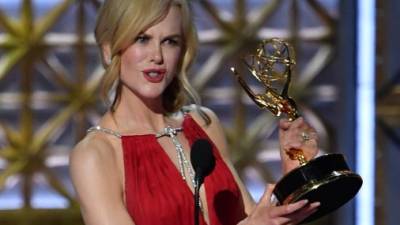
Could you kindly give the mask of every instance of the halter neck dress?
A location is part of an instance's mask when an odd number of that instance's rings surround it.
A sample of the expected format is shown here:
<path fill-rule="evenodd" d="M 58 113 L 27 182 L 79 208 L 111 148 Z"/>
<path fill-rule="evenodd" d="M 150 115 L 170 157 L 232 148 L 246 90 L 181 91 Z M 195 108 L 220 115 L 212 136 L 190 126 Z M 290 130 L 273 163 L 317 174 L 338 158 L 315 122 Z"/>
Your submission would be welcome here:
<path fill-rule="evenodd" d="M 136 225 L 190 225 L 194 224 L 194 203 L 193 194 L 186 182 L 182 178 L 180 173 L 157 140 L 156 135 L 152 134 L 147 134 L 143 135 L 120 135 L 122 144 L 125 176 L 125 189 L 126 207 L 128 212 Z M 235 225 L 245 218 L 244 206 L 240 191 L 231 172 L 221 157 L 217 148 L 204 131 L 188 113 L 185 113 L 182 125 L 184 135 L 188 141 L 190 146 L 194 143 L 194 141 L 201 138 L 209 140 L 213 147 L 212 151 L 216 160 L 216 166 L 210 175 L 206 177 L 204 183 L 208 208 L 209 220 L 209 225 Z M 206 223 L 202 215 L 200 215 L 200 224 L 205 225 Z"/>

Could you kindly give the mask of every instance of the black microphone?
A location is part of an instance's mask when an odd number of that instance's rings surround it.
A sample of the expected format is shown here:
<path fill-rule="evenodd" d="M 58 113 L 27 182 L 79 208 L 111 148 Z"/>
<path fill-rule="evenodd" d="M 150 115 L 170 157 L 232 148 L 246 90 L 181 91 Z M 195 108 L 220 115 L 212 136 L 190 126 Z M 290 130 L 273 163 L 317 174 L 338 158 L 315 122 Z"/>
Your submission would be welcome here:
<path fill-rule="evenodd" d="M 199 179 L 199 184 L 200 186 L 203 182 L 205 177 L 209 175 L 211 173 L 215 166 L 215 160 L 214 156 L 212 152 L 212 146 L 208 140 L 204 139 L 197 139 L 193 144 L 191 148 L 191 162 L 195 172 L 195 179 Z"/>
<path fill-rule="evenodd" d="M 204 178 L 210 174 L 213 170 L 215 166 L 215 159 L 212 150 L 212 145 L 208 140 L 204 139 L 197 139 L 193 144 L 191 148 L 191 162 L 195 172 L 195 185 L 194 189 L 195 215 L 195 225 L 199 225 L 199 213 L 200 209 L 199 190 L 201 185 L 204 181 Z"/>

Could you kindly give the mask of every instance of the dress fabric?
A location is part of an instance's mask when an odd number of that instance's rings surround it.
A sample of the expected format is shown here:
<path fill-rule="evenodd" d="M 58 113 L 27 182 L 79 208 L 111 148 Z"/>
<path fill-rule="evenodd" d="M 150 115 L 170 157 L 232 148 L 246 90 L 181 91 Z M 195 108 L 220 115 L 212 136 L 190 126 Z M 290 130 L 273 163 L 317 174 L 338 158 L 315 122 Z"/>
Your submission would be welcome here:
<path fill-rule="evenodd" d="M 126 207 L 129 213 L 136 225 L 189 225 L 194 224 L 194 203 L 193 194 L 181 176 L 178 170 L 171 160 L 159 144 L 155 135 L 151 134 L 143 135 L 130 135 L 121 137 L 124 157 Z M 204 182 L 207 201 L 210 225 L 233 225 L 244 219 L 245 215 L 243 201 L 237 184 L 233 176 L 215 146 L 204 131 L 194 120 L 189 114 L 185 114 L 182 126 L 184 134 L 191 146 L 195 140 L 201 138 L 209 140 L 213 147 L 213 151 L 216 161 L 216 166 L 210 175 L 206 177 Z M 206 223 L 202 215 L 200 215 L 200 224 L 205 225 Z"/>

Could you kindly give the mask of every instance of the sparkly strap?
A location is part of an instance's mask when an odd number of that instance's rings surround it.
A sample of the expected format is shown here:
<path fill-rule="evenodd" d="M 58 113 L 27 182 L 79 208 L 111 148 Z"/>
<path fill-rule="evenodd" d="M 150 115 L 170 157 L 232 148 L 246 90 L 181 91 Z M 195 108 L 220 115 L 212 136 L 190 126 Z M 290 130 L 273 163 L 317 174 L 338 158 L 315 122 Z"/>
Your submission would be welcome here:
<path fill-rule="evenodd" d="M 177 135 L 177 133 L 183 131 L 183 127 L 173 128 L 169 126 L 168 127 L 164 128 L 163 132 L 160 132 L 156 134 L 156 138 L 159 138 L 164 136 L 168 136 L 172 138 L 173 137 Z"/>
<path fill-rule="evenodd" d="M 94 132 L 101 132 L 112 135 L 118 138 L 120 138 L 123 136 L 117 132 L 107 128 L 104 128 L 100 126 L 95 126 L 90 128 L 87 131 L 87 133 Z"/>
<path fill-rule="evenodd" d="M 184 150 L 182 145 L 179 141 L 177 137 L 178 132 L 183 131 L 183 128 L 179 127 L 177 128 L 173 128 L 169 126 L 166 126 L 162 132 L 156 134 L 156 137 L 159 138 L 165 136 L 170 137 L 175 147 L 177 154 L 179 169 L 183 180 L 186 180 L 186 171 L 188 174 L 193 187 L 196 187 L 196 183 L 194 179 L 195 174 L 193 169 L 189 161 L 186 157 L 184 153 Z"/>
<path fill-rule="evenodd" d="M 188 114 L 195 110 L 196 109 L 196 105 L 192 104 L 191 105 L 187 105 L 182 107 L 180 110 L 184 115 Z"/>

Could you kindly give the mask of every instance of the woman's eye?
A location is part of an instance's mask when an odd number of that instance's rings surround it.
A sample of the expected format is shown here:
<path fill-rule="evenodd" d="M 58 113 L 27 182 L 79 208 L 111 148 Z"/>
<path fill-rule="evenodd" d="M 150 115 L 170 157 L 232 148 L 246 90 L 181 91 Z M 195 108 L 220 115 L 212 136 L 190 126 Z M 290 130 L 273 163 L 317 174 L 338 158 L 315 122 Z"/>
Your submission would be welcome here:
<path fill-rule="evenodd" d="M 141 35 L 137 37 L 136 36 L 135 43 L 145 43 L 149 41 L 147 40 L 151 39 L 149 37 L 144 35 Z"/>
<path fill-rule="evenodd" d="M 180 44 L 179 40 L 175 39 L 171 39 L 173 38 L 169 39 L 166 39 L 164 42 L 169 45 L 174 46 L 179 46 Z"/>

